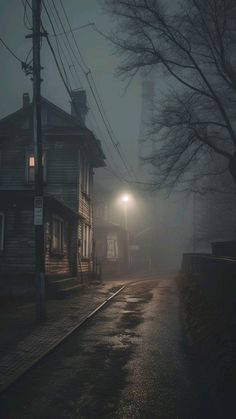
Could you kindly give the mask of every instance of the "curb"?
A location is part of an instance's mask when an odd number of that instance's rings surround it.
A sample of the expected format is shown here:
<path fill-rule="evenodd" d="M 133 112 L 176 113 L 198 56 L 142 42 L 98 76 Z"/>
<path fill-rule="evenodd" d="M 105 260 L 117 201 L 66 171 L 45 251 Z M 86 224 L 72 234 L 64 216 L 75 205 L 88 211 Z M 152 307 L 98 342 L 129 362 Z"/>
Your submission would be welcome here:
<path fill-rule="evenodd" d="M 74 326 L 72 326 L 70 330 L 57 340 L 48 348 L 40 353 L 40 355 L 36 357 L 31 361 L 28 362 L 27 366 L 14 374 L 15 375 L 8 374 L 6 373 L 9 377 L 4 380 L 2 384 L 0 381 L 0 394 L 7 390 L 9 386 L 13 384 L 20 378 L 25 374 L 46 356 L 50 353 L 65 340 L 77 330 L 87 323 L 91 318 L 95 316 L 98 311 L 99 311 L 105 306 L 127 287 L 130 284 L 126 284 L 117 290 L 117 291 L 104 301 L 90 313 L 84 317 L 81 321 Z M 3 376 L 4 374 L 4 367 L 3 369 Z"/>

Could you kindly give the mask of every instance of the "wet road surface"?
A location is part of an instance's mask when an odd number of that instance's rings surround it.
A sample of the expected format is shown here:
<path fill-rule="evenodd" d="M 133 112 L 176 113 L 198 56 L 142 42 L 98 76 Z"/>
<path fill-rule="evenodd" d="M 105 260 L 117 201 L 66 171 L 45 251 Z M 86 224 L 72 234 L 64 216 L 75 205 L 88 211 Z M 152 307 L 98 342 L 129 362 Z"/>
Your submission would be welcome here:
<path fill-rule="evenodd" d="M 3 394 L 0 398 L 0 419 L 62 419 L 156 419 L 204 419 L 219 418 L 209 394 L 200 366 L 192 350 L 183 327 L 179 310 L 179 302 L 174 280 L 159 278 L 150 281 L 147 276 L 145 281 L 130 285 L 108 306 L 97 314 L 86 326 L 76 332 Z"/>

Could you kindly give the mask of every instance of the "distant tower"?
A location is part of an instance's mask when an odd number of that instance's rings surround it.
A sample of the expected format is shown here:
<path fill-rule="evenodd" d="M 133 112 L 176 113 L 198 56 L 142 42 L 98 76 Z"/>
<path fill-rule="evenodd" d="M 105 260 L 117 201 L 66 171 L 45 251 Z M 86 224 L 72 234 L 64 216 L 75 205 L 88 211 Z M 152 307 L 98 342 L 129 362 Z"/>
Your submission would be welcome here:
<path fill-rule="evenodd" d="M 138 172 L 141 179 L 147 182 L 151 180 L 149 172 L 150 166 L 145 163 L 144 159 L 152 154 L 155 149 L 155 144 L 153 136 L 149 132 L 150 128 L 149 123 L 154 115 L 155 85 L 155 74 L 154 70 L 143 70 L 141 74 L 142 94 L 141 115 L 139 132 L 137 144 L 138 148 Z M 144 228 L 150 229 L 149 236 L 149 252 L 146 252 L 146 261 L 144 262 L 145 268 L 149 270 L 156 269 L 156 265 L 158 262 L 158 255 L 156 254 L 156 250 L 159 244 L 158 241 L 159 236 L 157 219 L 156 200 L 155 194 L 146 194 L 145 199 L 146 215 L 144 221 Z"/>
<path fill-rule="evenodd" d="M 155 82 L 154 74 L 154 70 L 144 70 L 141 75 L 142 79 L 142 95 L 141 116 L 139 133 L 138 140 L 138 171 L 144 173 L 146 172 L 144 163 L 143 159 L 151 154 L 154 150 L 154 142 L 152 136 L 148 134 L 148 122 L 152 119 L 154 111 Z"/>

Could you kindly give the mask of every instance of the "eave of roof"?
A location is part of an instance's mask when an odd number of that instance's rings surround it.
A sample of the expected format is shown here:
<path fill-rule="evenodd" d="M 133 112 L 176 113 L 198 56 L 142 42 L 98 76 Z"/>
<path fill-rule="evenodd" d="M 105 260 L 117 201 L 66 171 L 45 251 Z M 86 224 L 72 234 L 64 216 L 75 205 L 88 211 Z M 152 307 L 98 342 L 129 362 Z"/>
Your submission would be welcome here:
<path fill-rule="evenodd" d="M 34 189 L 26 190 L 11 190 L 0 190 L 0 207 L 3 208 L 8 204 L 13 205 L 16 203 L 24 204 L 25 207 L 29 206 L 33 210 L 34 194 Z M 79 214 L 63 202 L 51 195 L 44 195 L 45 204 L 46 208 L 49 208 L 53 210 L 58 211 L 62 214 L 64 214 L 71 218 L 82 218 Z"/>
<path fill-rule="evenodd" d="M 63 128 L 68 135 L 68 131 L 72 131 L 79 130 L 78 136 L 80 135 L 87 134 L 93 148 L 95 152 L 93 157 L 94 165 L 93 167 L 102 167 L 106 166 L 105 161 L 105 155 L 102 149 L 100 141 L 96 138 L 93 132 L 78 120 L 78 119 L 62 109 L 47 99 L 42 96 L 42 103 L 49 107 L 66 119 L 71 123 L 71 125 L 62 127 L 54 127 L 46 126 L 45 135 L 52 135 L 63 131 Z M 23 108 L 23 107 L 0 120 L 0 129 L 8 124 L 10 125 L 12 120 L 19 119 L 24 116 L 32 110 L 32 103 L 29 105 Z M 4 132 L 2 137 L 6 137 L 6 133 Z M 76 132 L 73 133 L 76 135 Z"/>

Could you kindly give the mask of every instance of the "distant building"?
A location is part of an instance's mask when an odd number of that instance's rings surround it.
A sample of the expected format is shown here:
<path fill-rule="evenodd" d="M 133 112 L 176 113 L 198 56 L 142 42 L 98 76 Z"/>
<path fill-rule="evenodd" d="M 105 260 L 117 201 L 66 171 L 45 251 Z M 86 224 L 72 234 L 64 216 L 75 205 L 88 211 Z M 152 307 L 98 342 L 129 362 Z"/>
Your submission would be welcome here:
<path fill-rule="evenodd" d="M 64 111 L 46 99 L 42 98 L 43 152 L 44 185 L 45 203 L 45 260 L 46 276 L 49 281 L 59 277 L 76 277 L 83 271 L 84 277 L 89 275 L 93 269 L 93 211 L 92 207 L 93 199 L 92 187 L 93 183 L 93 168 L 103 167 L 105 158 L 100 143 L 92 132 L 85 126 L 85 116 L 87 111 L 85 91 L 79 90 L 72 92 L 71 114 Z M 32 107 L 28 94 L 23 94 L 23 107 L 0 121 L 0 291 L 8 290 L 23 292 L 25 278 L 29 278 L 27 284 L 31 286 L 35 267 L 33 212 L 34 200 L 34 154 L 32 136 Z"/>
<path fill-rule="evenodd" d="M 128 268 L 128 242 L 127 238 L 128 232 L 120 225 L 118 216 L 113 210 L 114 202 L 113 204 L 114 197 L 112 193 L 99 185 L 95 184 L 94 187 L 94 221 L 95 253 L 98 260 L 101 263 L 103 272 L 108 273 L 120 273 L 126 271 Z"/>

